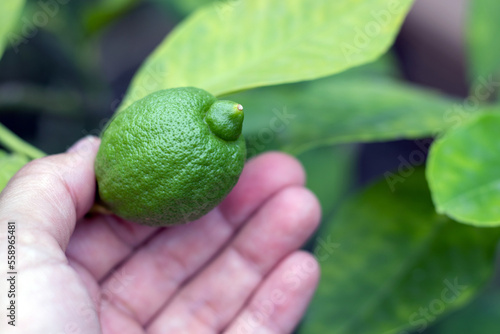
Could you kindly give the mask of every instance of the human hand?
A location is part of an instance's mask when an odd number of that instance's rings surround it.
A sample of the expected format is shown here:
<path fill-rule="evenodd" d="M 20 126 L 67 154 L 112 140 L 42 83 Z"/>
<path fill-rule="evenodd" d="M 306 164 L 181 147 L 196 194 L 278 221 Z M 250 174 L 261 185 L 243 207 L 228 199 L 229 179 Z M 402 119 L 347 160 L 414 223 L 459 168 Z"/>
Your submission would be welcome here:
<path fill-rule="evenodd" d="M 82 140 L 65 153 L 33 161 L 16 174 L 0 195 L 0 246 L 6 249 L 7 221 L 16 221 L 16 248 L 18 256 L 17 311 L 16 327 L 9 326 L 4 315 L 0 325 L 0 333 L 83 333 L 127 334 L 144 333 L 290 333 L 299 321 L 316 286 L 319 274 L 318 265 L 314 257 L 298 249 L 314 231 L 320 219 L 319 205 L 314 196 L 304 188 L 304 173 L 297 161 L 281 153 L 266 153 L 248 162 L 237 185 L 221 205 L 202 218 L 186 225 L 163 228 L 148 227 L 132 223 L 110 215 L 83 217 L 93 204 L 95 193 L 95 179 L 93 165 L 99 142 L 95 137 Z"/>

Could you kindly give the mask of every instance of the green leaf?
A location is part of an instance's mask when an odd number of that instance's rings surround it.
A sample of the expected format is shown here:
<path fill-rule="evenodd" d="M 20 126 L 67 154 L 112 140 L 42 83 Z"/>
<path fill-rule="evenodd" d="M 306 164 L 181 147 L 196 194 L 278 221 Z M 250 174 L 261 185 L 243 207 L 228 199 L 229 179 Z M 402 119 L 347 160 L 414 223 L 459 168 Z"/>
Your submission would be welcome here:
<path fill-rule="evenodd" d="M 400 79 L 404 77 L 403 73 L 401 71 L 397 57 L 393 52 L 389 51 L 380 57 L 376 60 L 365 64 L 360 66 L 357 66 L 343 72 L 330 77 L 330 79 L 337 80 L 345 80 L 346 78 L 361 77 L 366 78 L 366 76 L 376 77 L 381 78 L 381 77 L 386 78 Z M 325 80 L 329 80 L 326 77 Z"/>
<path fill-rule="evenodd" d="M 432 145 L 430 152 L 427 168 L 427 174 L 434 202 L 438 212 L 443 213 L 463 223 L 484 227 L 500 226 L 500 141 L 498 137 L 498 130 L 500 126 L 500 114 L 488 113 L 477 116 L 463 125 L 448 132 Z"/>
<path fill-rule="evenodd" d="M 11 31 L 15 25 L 19 16 L 24 5 L 24 0 L 5 0 L 0 2 L 0 59 L 7 43 L 8 36 Z"/>
<path fill-rule="evenodd" d="M 500 78 L 500 39 L 498 32 L 500 29 L 500 21 L 498 17 L 500 13 L 500 2 L 496 0 L 473 0 L 470 5 L 468 25 L 466 34 L 470 67 L 470 77 L 472 81 L 476 81 L 481 78 L 485 79 L 493 76 L 497 82 Z M 489 89 L 494 87 L 485 87 Z"/>
<path fill-rule="evenodd" d="M 32 159 L 36 159 L 45 156 L 45 153 L 34 147 L 20 138 L 2 124 L 0 122 L 0 144 L 9 149 L 13 152 L 21 154 L 26 156 Z"/>
<path fill-rule="evenodd" d="M 251 157 L 263 152 L 271 150 L 282 150 L 287 143 L 282 140 L 288 125 L 288 118 L 284 116 L 290 103 L 294 104 L 303 99 L 308 99 L 304 91 L 305 87 L 312 86 L 308 92 L 318 86 L 328 85 L 332 82 L 345 82 L 354 78 L 365 81 L 383 78 L 398 78 L 402 76 L 392 53 L 388 53 L 373 62 L 350 69 L 342 73 L 322 80 L 275 86 L 248 91 L 228 96 L 227 99 L 241 102 L 245 105 L 246 113 L 243 131 L 247 142 L 247 156 Z M 330 94 L 323 98 L 328 99 Z M 329 106 L 320 106 L 321 109 Z M 297 142 L 303 139 L 298 137 Z M 318 103 L 317 98 L 313 103 Z M 295 154 L 301 154 L 298 150 Z"/>
<path fill-rule="evenodd" d="M 416 330 L 420 332 L 440 316 L 467 303 L 492 276 L 495 251 L 500 233 L 500 229 L 483 230 L 457 223 L 435 213 L 422 169 L 419 169 L 392 193 L 385 182 L 377 183 L 345 203 L 331 222 L 322 226 L 315 252 L 321 267 L 322 276 L 318 289 L 307 314 L 301 333 L 313 334 L 334 333 L 338 334 L 349 333 L 378 334 L 401 333 L 405 330 Z"/>
<path fill-rule="evenodd" d="M 430 330 L 428 334 L 485 334 L 500 333 L 500 290 L 490 288 L 466 307 L 450 315 L 437 324 Z"/>
<path fill-rule="evenodd" d="M 135 76 L 122 107 L 157 90 L 181 86 L 193 86 L 205 89 L 218 96 L 255 87 L 313 79 L 337 73 L 374 60 L 387 51 L 391 45 L 411 5 L 413 0 L 390 1 L 380 0 L 351 1 L 347 0 L 321 0 L 312 2 L 305 0 L 276 1 L 258 0 L 240 0 L 211 4 L 196 12 L 176 28 L 148 59 Z"/>
<path fill-rule="evenodd" d="M 9 154 L 2 150 L 0 150 L 0 191 L 5 187 L 12 176 L 27 163 L 29 162 L 29 158 L 24 155 L 15 153 L 13 154 Z"/>
<path fill-rule="evenodd" d="M 245 109 L 244 133 L 249 143 L 250 151 L 264 147 L 267 142 L 294 155 L 314 147 L 349 142 L 364 142 L 423 138 L 432 136 L 456 124 L 456 117 L 466 117 L 454 109 L 456 101 L 442 96 L 432 91 L 405 84 L 398 81 L 370 76 L 350 76 L 341 75 L 314 81 L 306 84 L 281 86 L 250 91 L 230 96 L 230 99 L 242 104 Z"/>

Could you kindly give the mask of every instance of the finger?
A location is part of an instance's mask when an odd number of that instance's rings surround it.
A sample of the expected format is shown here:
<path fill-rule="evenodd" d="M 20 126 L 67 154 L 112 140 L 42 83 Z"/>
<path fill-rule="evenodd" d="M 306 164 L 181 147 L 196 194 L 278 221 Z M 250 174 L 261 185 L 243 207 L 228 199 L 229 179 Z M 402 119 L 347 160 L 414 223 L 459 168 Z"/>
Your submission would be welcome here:
<path fill-rule="evenodd" d="M 102 334 L 144 334 L 143 327 L 134 320 L 107 303 L 103 303 L 102 307 L 101 305 L 100 319 Z"/>
<path fill-rule="evenodd" d="M 126 308 L 140 323 L 145 324 L 178 289 L 187 279 L 205 265 L 228 241 L 233 235 L 235 231 L 252 212 L 266 201 L 271 196 L 285 187 L 302 184 L 304 179 L 303 169 L 295 159 L 283 154 L 270 153 L 265 154 L 250 161 L 245 168 L 241 176 L 238 184 L 225 202 L 240 206 L 240 210 L 232 209 L 231 213 L 227 214 L 228 207 L 214 210 L 199 220 L 186 225 L 169 228 L 156 235 L 143 247 L 132 256 L 120 269 L 126 271 L 130 277 L 130 285 L 135 289 L 123 289 L 108 296 L 112 303 L 116 303 L 121 308 Z M 111 285 L 114 274 L 102 284 L 104 290 Z M 246 191 L 252 194 L 244 200 Z M 239 199 L 243 202 L 238 202 L 231 198 Z"/>
<path fill-rule="evenodd" d="M 77 143 L 65 153 L 46 157 L 32 161 L 22 168 L 10 181 L 0 196 L 0 211 L 1 221 L 13 220 L 17 222 L 23 230 L 24 236 L 35 235 L 40 243 L 44 235 L 50 237 L 44 239 L 48 245 L 52 244 L 64 250 L 74 229 L 75 221 L 88 211 L 94 200 L 95 185 L 94 162 L 100 141 L 94 137 L 87 137 Z M 56 241 L 55 245 L 49 240 Z"/>
<path fill-rule="evenodd" d="M 101 280 L 114 267 L 130 255 L 135 248 L 156 232 L 158 228 L 139 225 L 113 216 L 99 216 L 77 225 L 76 229 L 66 253 L 70 257 L 86 267 L 88 271 L 92 273 L 97 280 Z M 267 198 L 283 187 L 293 184 L 300 185 L 304 184 L 304 173 L 302 167 L 295 159 L 285 154 L 272 152 L 257 157 L 249 161 L 242 172 L 238 183 L 220 207 L 223 215 L 234 225 L 239 225 Z M 222 239 L 228 237 L 221 235 Z"/>
<path fill-rule="evenodd" d="M 267 199 L 285 186 L 292 185 L 304 185 L 305 181 L 305 174 L 303 168 L 296 159 L 288 155 L 278 152 L 270 152 L 251 160 L 248 164 L 248 168 L 245 168 L 241 176 L 242 181 L 237 184 L 229 196 L 221 203 L 220 207 L 221 211 L 228 221 L 234 224 L 239 224 L 245 220 Z"/>
<path fill-rule="evenodd" d="M 94 201 L 94 183 L 93 163 L 98 147 L 98 140 L 88 138 L 79 142 L 66 153 L 35 160 L 20 170 L 11 180 L 0 196 L 0 222 L 16 221 L 16 250 L 20 253 L 16 260 L 16 270 L 18 274 L 18 286 L 22 287 L 23 292 L 16 297 L 23 306 L 23 314 L 29 315 L 29 321 L 21 321 L 22 333 L 59 333 L 78 323 L 89 333 L 99 332 L 99 325 L 97 315 L 94 311 L 88 311 L 87 305 L 93 305 L 88 292 L 84 287 L 85 277 L 79 276 L 67 261 L 63 251 L 71 235 L 77 218 L 83 216 Z M 48 304 L 54 312 L 45 312 Z"/>
<path fill-rule="evenodd" d="M 269 276 L 252 297 L 249 301 L 224 332 L 228 334 L 244 333 L 275 334 L 286 334 L 291 333 L 301 319 L 316 288 L 319 277 L 319 267 L 315 258 L 307 253 L 298 251 L 286 258 Z"/>
<path fill-rule="evenodd" d="M 97 281 L 103 279 L 109 272 L 113 268 L 131 254 L 135 248 L 160 229 L 156 227 L 146 226 L 127 221 L 114 215 L 99 215 L 82 220 L 77 223 L 76 227 L 66 251 L 66 255 L 79 263 L 87 269 Z"/>
<path fill-rule="evenodd" d="M 301 187 L 290 187 L 283 190 L 264 205 L 239 233 L 231 244 L 206 268 L 182 289 L 165 308 L 153 321 L 148 329 L 150 333 L 178 332 L 181 328 L 191 332 L 196 332 L 203 327 L 218 332 L 224 328 L 244 304 L 247 299 L 273 267 L 283 258 L 301 246 L 313 232 L 316 228 L 320 217 L 318 201 L 311 192 Z M 170 322 L 172 318 L 176 319 L 175 323 Z"/>

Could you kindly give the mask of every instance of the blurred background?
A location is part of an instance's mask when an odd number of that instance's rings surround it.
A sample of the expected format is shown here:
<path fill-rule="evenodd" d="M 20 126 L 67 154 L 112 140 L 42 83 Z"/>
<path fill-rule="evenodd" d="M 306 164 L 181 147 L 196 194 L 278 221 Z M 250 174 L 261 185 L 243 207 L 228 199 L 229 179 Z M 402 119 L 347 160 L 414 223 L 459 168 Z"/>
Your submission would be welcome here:
<path fill-rule="evenodd" d="M 21 137 L 49 154 L 61 152 L 82 136 L 89 134 L 98 135 L 104 124 L 120 103 L 134 74 L 144 60 L 174 27 L 201 4 L 209 3 L 214 0 L 130 0 L 94 1 L 70 0 L 44 10 L 36 0 L 28 0 L 18 28 L 27 37 L 13 38 L 0 63 L 0 121 Z M 406 80 L 435 89 L 454 96 L 465 98 L 468 91 L 465 67 L 463 33 L 466 5 L 466 0 L 445 0 L 437 2 L 429 0 L 417 0 L 390 54 L 390 67 L 400 76 Z M 414 142 L 403 142 L 361 145 L 358 168 L 358 179 L 363 183 L 397 167 L 399 155 L 407 156 L 416 147 Z M 40 11 L 49 13 L 36 20 L 31 20 Z"/>
<path fill-rule="evenodd" d="M 37 0 L 28 0 L 17 29 L 21 38 L 11 40 L 0 64 L 0 121 L 19 136 L 49 154 L 57 153 L 65 150 L 78 139 L 88 134 L 97 135 L 119 105 L 134 74 L 145 59 L 175 26 L 199 6 L 213 1 L 207 0 L 77 0 L 53 1 L 57 6 L 43 8 Z M 464 28 L 468 4 L 466 0 L 417 0 L 393 47 L 384 59 L 384 66 L 399 78 L 455 97 L 459 100 L 466 98 L 469 91 L 464 48 Z M 329 170 L 327 165 L 313 172 L 340 175 L 345 172 L 352 173 L 349 181 L 336 196 L 344 197 L 360 187 L 382 176 L 387 171 L 395 170 L 401 162 L 398 157 L 407 155 L 419 148 L 414 141 L 395 141 L 393 142 L 348 145 L 353 166 L 344 166 L 345 170 Z M 488 299 L 482 304 L 486 313 L 474 310 L 484 323 L 491 320 L 487 313 L 500 314 L 500 305 Z M 430 328 L 425 333 L 438 333 L 440 329 Z M 459 322 L 450 322 L 449 328 L 453 328 Z M 39 13 L 47 13 L 32 20 Z"/>

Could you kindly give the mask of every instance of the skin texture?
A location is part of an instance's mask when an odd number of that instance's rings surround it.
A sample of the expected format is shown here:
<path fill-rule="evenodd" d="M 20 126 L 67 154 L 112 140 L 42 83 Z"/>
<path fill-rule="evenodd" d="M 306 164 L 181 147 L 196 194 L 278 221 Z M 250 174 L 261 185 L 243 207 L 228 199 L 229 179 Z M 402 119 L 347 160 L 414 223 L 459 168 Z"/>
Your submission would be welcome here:
<path fill-rule="evenodd" d="M 218 101 L 206 91 L 191 87 L 186 87 L 158 91 L 135 103 L 115 116 L 102 135 L 102 144 L 97 157 L 95 168 L 101 200 L 115 213 L 121 217 L 144 225 L 163 226 L 189 222 L 203 216 L 221 202 L 235 185 L 244 166 L 246 151 L 244 139 L 241 135 L 243 112 L 237 109 L 238 104 L 230 101 Z"/>
<path fill-rule="evenodd" d="M 281 153 L 268 153 L 252 159 L 247 163 L 238 183 L 227 198 L 206 216 L 189 224 L 163 228 L 151 227 L 128 222 L 114 216 L 95 216 L 82 218 L 93 203 L 95 194 L 94 161 L 99 143 L 99 139 L 89 138 L 79 142 L 66 153 L 33 161 L 19 171 L 0 195 L 0 245 L 6 245 L 6 224 L 10 219 L 17 222 L 19 309 L 17 328 L 8 327 L 5 321 L 0 322 L 0 333 L 102 333 L 106 334 L 169 333 L 290 333 L 299 321 L 316 286 L 319 274 L 317 261 L 309 254 L 298 250 L 316 228 L 320 218 L 319 205 L 314 195 L 304 188 L 304 173 L 296 159 Z"/>

